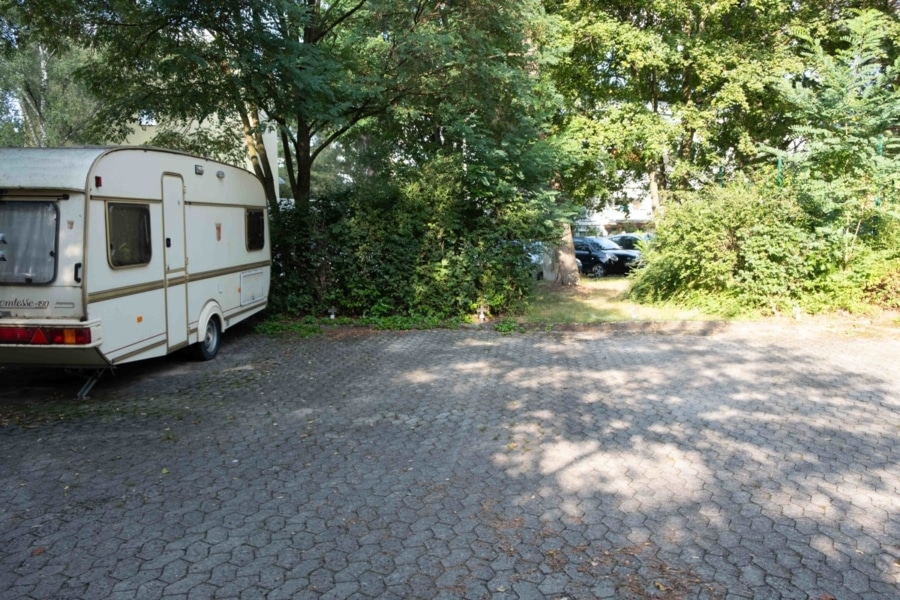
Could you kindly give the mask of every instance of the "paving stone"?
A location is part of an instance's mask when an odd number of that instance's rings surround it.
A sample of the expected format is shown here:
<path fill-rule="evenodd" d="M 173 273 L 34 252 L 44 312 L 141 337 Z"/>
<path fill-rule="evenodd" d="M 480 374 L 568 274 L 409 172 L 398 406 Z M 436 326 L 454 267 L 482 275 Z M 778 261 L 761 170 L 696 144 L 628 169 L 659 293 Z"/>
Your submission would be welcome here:
<path fill-rule="evenodd" d="M 392 333 L 340 328 L 315 338 L 264 337 L 241 325 L 226 335 L 218 359 L 207 363 L 184 363 L 175 358 L 125 365 L 64 419 L 54 418 L 52 407 L 76 387 L 62 374 L 0 366 L 0 526 L 0 600 L 64 598 L 175 600 L 313 598 L 617 598 L 669 589 L 673 597 L 697 599 L 892 598 L 900 587 L 896 541 L 900 526 L 900 409 L 900 335 L 842 335 L 815 326 L 787 322 L 761 326 L 687 325 L 683 331 L 617 331 L 614 327 L 502 336 L 486 328 Z"/>

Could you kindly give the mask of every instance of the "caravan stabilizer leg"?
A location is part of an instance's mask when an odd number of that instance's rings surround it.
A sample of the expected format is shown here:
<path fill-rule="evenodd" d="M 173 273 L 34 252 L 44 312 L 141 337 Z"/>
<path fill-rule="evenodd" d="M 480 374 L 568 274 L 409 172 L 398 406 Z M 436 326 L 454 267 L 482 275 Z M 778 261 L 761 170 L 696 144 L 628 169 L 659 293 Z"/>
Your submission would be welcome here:
<path fill-rule="evenodd" d="M 107 368 L 100 368 L 92 370 L 90 375 L 79 374 L 87 379 L 77 394 L 77 400 L 83 400 L 87 399 L 89 393 L 104 373 L 113 369 Z"/>

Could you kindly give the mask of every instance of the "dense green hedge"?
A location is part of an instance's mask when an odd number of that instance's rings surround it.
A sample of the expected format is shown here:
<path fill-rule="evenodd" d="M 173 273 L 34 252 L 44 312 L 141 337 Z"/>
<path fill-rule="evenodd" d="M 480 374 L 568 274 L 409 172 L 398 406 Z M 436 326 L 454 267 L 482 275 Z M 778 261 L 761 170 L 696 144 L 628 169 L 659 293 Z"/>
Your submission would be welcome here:
<path fill-rule="evenodd" d="M 541 214 L 547 207 L 540 201 L 513 194 L 489 204 L 471 198 L 453 178 L 435 170 L 402 187 L 387 186 L 346 188 L 314 198 L 308 215 L 288 206 L 273 220 L 273 267 L 272 307 L 278 312 L 299 315 L 323 315 L 333 306 L 341 316 L 376 317 L 399 315 L 454 317 L 474 314 L 482 305 L 493 315 L 517 310 L 526 301 L 532 284 L 530 264 L 522 240 L 546 240 L 556 235 Z"/>
<path fill-rule="evenodd" d="M 860 310 L 871 303 L 889 307 L 897 304 L 896 293 L 900 287 L 900 239 L 896 220 L 875 212 L 850 229 L 829 226 L 803 209 L 802 194 L 772 184 L 735 183 L 723 187 L 713 187 L 669 205 L 658 223 L 656 237 L 646 250 L 644 266 L 634 274 L 631 295 L 638 300 L 648 302 L 675 302 L 727 315 L 789 311 L 797 307 L 812 313 L 828 310 Z M 848 264 L 844 263 L 850 243 L 856 245 Z"/>

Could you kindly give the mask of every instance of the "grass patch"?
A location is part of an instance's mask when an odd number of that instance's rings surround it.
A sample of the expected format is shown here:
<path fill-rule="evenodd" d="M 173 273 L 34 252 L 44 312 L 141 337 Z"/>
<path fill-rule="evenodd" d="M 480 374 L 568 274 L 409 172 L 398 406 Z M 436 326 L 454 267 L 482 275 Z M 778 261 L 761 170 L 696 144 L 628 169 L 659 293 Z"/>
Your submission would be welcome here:
<path fill-rule="evenodd" d="M 524 313 L 516 316 L 506 315 L 493 322 L 493 329 L 502 334 L 513 334 L 544 325 L 549 331 L 556 324 L 585 324 L 628 321 L 694 321 L 721 320 L 721 316 L 715 316 L 699 310 L 675 306 L 643 305 L 625 299 L 631 281 L 625 277 L 596 278 L 582 277 L 578 286 L 570 287 L 557 286 L 554 282 L 537 281 L 530 303 Z M 376 330 L 457 329 L 467 322 L 463 318 L 453 319 L 423 316 L 341 317 L 334 319 L 308 316 L 296 318 L 277 314 L 257 324 L 254 330 L 259 334 L 273 335 L 288 333 L 309 337 L 323 333 L 325 327 L 345 325 L 369 327 Z M 478 323 L 473 314 L 468 323 Z"/>
<path fill-rule="evenodd" d="M 459 328 L 461 321 L 460 319 L 446 319 L 438 317 L 418 316 L 390 316 L 386 317 L 372 317 L 359 319 L 359 323 L 363 325 L 367 325 L 379 330 L 403 330 L 426 329 L 435 329 L 439 328 L 454 329 Z"/>
<path fill-rule="evenodd" d="M 670 304 L 650 305 L 637 303 L 626 298 L 631 281 L 625 277 L 590 278 L 582 277 L 577 287 L 560 287 L 551 282 L 537 282 L 531 302 L 523 314 L 514 319 L 517 324 L 530 330 L 543 326 L 549 330 L 555 325 L 572 324 L 590 324 L 620 322 L 656 322 L 713 321 L 754 322 L 774 318 L 795 320 L 794 313 L 783 313 L 779 315 L 745 314 L 728 317 L 716 312 L 711 308 L 707 310 Z M 884 310 L 873 307 L 874 314 L 864 316 L 835 312 L 816 315 L 800 314 L 802 322 L 852 330 L 870 326 L 890 328 L 900 326 L 900 311 Z"/>
<path fill-rule="evenodd" d="M 298 335 L 303 338 L 306 338 L 323 333 L 321 325 L 299 321 L 293 321 L 275 317 L 277 318 L 267 319 L 257 324 L 254 329 L 256 333 L 268 335 L 276 335 L 286 333 L 292 333 Z"/>
<path fill-rule="evenodd" d="M 494 323 L 494 329 L 498 332 L 504 335 L 510 334 L 520 330 L 520 326 L 515 319 L 509 317 L 505 317 Z"/>
<path fill-rule="evenodd" d="M 558 286 L 551 282 L 538 282 L 529 306 L 518 321 L 523 324 L 583 324 L 637 320 L 644 321 L 676 321 L 721 320 L 721 317 L 705 314 L 698 310 L 672 306 L 651 306 L 638 304 L 625 298 L 630 282 L 624 277 L 592 278 L 582 277 L 578 286 L 570 287 Z"/>
<path fill-rule="evenodd" d="M 149 418 L 171 420 L 182 422 L 190 418 L 196 420 L 200 417 L 190 408 L 181 406 L 175 407 L 169 403 L 157 402 L 151 397 L 144 397 L 125 400 L 111 399 L 100 399 L 70 400 L 60 397 L 43 399 L 35 398 L 20 402 L 0 403 L 0 427 L 15 425 L 29 429 L 64 421 L 78 421 L 94 419 L 106 422 L 117 419 Z"/>
<path fill-rule="evenodd" d="M 361 326 L 370 327 L 377 330 L 397 330 L 436 329 L 440 328 L 453 329 L 459 328 L 463 324 L 464 320 L 460 318 L 446 318 L 423 316 L 396 316 L 351 318 L 347 317 L 329 318 L 318 318 L 309 316 L 297 318 L 281 315 L 276 315 L 257 324 L 253 330 L 257 333 L 267 335 L 275 335 L 290 333 L 306 338 L 322 334 L 325 326 Z"/>

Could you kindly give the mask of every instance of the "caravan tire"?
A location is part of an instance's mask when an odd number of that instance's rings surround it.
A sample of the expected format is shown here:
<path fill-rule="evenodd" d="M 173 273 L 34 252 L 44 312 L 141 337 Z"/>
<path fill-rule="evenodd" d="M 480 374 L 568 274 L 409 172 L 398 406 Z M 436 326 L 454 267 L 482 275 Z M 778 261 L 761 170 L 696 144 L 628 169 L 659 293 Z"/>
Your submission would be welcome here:
<path fill-rule="evenodd" d="M 221 339 L 221 328 L 217 317 L 211 316 L 207 322 L 205 333 L 201 339 L 192 348 L 192 352 L 193 356 L 196 360 L 207 361 L 214 359 L 218 352 Z"/>

